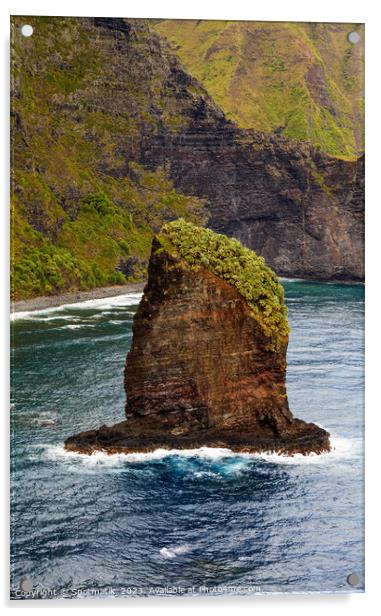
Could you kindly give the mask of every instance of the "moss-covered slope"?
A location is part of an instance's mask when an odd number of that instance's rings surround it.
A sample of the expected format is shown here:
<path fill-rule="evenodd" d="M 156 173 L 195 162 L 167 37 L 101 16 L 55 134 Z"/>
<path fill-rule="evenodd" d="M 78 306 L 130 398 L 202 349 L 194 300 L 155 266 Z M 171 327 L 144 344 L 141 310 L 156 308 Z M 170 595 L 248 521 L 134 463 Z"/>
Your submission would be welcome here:
<path fill-rule="evenodd" d="M 264 259 L 251 250 L 245 247 L 237 240 L 179 219 L 164 225 L 158 237 L 160 243 L 163 249 L 182 258 L 193 267 L 204 267 L 237 289 L 251 309 L 254 318 L 260 322 L 266 335 L 272 335 L 276 338 L 282 338 L 288 335 L 287 309 L 284 300 L 284 289 L 279 283 L 276 275 L 265 263 Z"/>
<path fill-rule="evenodd" d="M 270 132 L 276 131 L 294 139 L 310 141 L 330 155 L 345 158 L 355 158 L 363 150 L 363 99 L 364 95 L 363 48 L 364 28 L 357 24 L 333 24 L 176 20 L 163 20 L 155 25 L 156 30 L 166 37 L 186 68 L 199 79 L 227 115 L 242 127 Z M 356 45 L 350 43 L 346 35 L 354 29 L 360 33 L 363 41 Z"/>

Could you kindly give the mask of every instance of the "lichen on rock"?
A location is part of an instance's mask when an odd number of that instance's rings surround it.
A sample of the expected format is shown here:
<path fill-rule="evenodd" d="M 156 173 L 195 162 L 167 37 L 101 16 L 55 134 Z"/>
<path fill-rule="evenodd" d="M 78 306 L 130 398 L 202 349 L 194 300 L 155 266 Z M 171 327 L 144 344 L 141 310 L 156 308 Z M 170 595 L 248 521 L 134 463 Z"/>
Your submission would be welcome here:
<path fill-rule="evenodd" d="M 275 275 L 259 257 L 233 240 L 180 220 L 165 225 L 153 242 L 148 271 L 148 281 L 133 324 L 133 340 L 125 365 L 126 412 L 127 420 L 113 426 L 81 433 L 66 440 L 66 449 L 90 453 L 100 449 L 109 452 L 151 451 L 159 447 L 185 449 L 203 446 L 227 447 L 235 451 L 276 451 L 289 454 L 327 451 L 330 447 L 328 433 L 320 427 L 294 418 L 289 408 L 285 382 L 288 335 L 286 311 L 282 291 Z"/>

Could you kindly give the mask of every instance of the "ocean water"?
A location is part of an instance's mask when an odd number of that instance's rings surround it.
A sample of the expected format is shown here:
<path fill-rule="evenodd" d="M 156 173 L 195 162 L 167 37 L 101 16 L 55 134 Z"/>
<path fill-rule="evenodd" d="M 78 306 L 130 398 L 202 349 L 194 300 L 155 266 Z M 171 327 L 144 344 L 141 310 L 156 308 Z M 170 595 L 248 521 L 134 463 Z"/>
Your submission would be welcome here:
<path fill-rule="evenodd" d="M 364 287 L 285 280 L 284 284 L 292 331 L 289 344 L 287 382 L 290 407 L 297 417 L 320 424 L 332 434 L 333 451 L 319 456 L 238 455 L 226 450 L 204 448 L 183 453 L 162 451 L 146 454 L 84 456 L 63 451 L 64 439 L 73 433 L 124 419 L 123 366 L 132 339 L 131 325 L 141 295 L 135 294 L 13 315 L 12 325 L 11 488 L 11 596 L 15 598 L 67 598 L 189 594 L 231 594 L 364 591 L 363 428 L 364 343 L 363 338 Z M 351 588 L 346 577 L 355 572 L 359 583 Z"/>

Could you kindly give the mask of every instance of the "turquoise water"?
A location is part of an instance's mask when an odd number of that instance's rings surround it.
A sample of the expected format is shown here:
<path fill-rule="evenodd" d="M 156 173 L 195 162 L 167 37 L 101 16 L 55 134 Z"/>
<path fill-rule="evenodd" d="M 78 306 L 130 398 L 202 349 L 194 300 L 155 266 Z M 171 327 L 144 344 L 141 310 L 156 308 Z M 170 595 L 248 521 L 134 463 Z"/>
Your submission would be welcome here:
<path fill-rule="evenodd" d="M 110 596 L 276 592 L 356 592 L 364 590 L 363 519 L 363 287 L 356 286 L 284 281 L 292 331 L 289 345 L 287 382 L 290 406 L 296 416 L 321 425 L 332 433 L 333 452 L 317 456 L 287 458 L 274 455 L 234 455 L 225 450 L 203 449 L 185 454 L 158 452 L 148 455 L 112 456 L 99 455 L 90 457 L 64 452 L 63 440 L 73 433 L 124 419 L 123 365 L 131 342 L 132 321 L 140 295 L 131 295 L 17 315 L 12 322 L 12 482 L 11 595 L 16 598 Z M 355 572 L 361 581 L 354 589 L 348 585 L 346 576 Z"/>

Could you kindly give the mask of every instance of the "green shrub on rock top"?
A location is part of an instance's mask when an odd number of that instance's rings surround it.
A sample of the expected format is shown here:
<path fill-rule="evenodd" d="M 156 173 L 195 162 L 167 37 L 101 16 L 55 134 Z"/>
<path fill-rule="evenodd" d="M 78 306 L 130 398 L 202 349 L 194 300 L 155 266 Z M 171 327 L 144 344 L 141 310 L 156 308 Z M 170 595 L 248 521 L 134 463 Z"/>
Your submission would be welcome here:
<path fill-rule="evenodd" d="M 279 341 L 287 337 L 289 330 L 287 318 L 287 308 L 284 301 L 284 291 L 276 275 L 265 263 L 264 259 L 251 250 L 245 247 L 237 239 L 231 239 L 224 235 L 215 233 L 209 229 L 199 227 L 182 219 L 178 219 L 163 226 L 158 238 L 164 250 L 183 259 L 193 267 L 204 267 L 237 289 L 251 309 L 253 316 L 261 325 L 266 335 L 273 336 Z"/>

